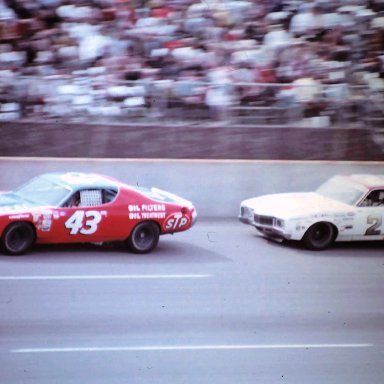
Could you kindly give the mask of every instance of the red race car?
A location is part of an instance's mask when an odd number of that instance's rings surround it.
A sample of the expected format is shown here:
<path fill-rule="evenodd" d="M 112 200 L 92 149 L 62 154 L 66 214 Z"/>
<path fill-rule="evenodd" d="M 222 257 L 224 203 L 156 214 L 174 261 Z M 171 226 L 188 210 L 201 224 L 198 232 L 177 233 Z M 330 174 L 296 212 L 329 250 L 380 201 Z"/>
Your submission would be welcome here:
<path fill-rule="evenodd" d="M 107 242 L 122 241 L 135 253 L 147 253 L 155 248 L 161 234 L 170 234 L 187 230 L 196 222 L 197 214 L 192 203 L 173 194 L 154 188 L 149 189 L 130 186 L 109 177 L 96 174 L 78 173 L 48 173 L 35 178 L 14 191 L 0 194 L 0 246 L 5 253 L 12 255 L 22 254 L 35 244 Z"/>

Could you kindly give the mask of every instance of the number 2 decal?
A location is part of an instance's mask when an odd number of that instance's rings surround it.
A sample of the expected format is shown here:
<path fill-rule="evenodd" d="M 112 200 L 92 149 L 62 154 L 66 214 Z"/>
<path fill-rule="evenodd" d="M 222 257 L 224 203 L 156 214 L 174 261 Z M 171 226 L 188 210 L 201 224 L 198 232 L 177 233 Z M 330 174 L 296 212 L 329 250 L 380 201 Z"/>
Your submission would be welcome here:
<path fill-rule="evenodd" d="M 65 223 L 65 227 L 70 230 L 70 235 L 75 235 L 79 233 L 85 235 L 91 235 L 97 231 L 97 227 L 101 220 L 101 216 L 100 212 L 96 211 L 87 211 L 79 210 L 74 213 Z M 87 218 L 84 223 L 84 217 Z"/>
<path fill-rule="evenodd" d="M 369 215 L 367 218 L 367 224 L 373 224 L 366 230 L 365 235 L 369 236 L 376 235 L 380 235 L 381 233 L 380 229 L 377 229 L 381 226 L 382 222 L 382 218 L 381 216 Z"/>

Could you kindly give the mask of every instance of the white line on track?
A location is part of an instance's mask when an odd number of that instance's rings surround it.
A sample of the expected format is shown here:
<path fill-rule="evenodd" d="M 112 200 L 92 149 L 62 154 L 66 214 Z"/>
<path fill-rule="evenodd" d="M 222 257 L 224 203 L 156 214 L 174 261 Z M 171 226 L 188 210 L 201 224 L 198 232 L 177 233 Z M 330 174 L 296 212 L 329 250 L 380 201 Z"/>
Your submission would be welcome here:
<path fill-rule="evenodd" d="M 56 276 L 52 275 L 28 276 L 0 276 L 0 281 L 12 281 L 35 280 L 99 280 L 114 280 L 155 279 L 195 279 L 208 278 L 213 276 L 209 274 L 170 274 L 168 275 L 154 274 L 152 275 L 60 275 Z"/>
<path fill-rule="evenodd" d="M 154 158 L 88 158 L 72 158 L 50 157 L 8 157 L 0 156 L 0 161 L 4 161 L 23 162 L 27 161 L 40 162 L 54 162 L 69 163 L 73 162 L 77 163 L 81 162 L 96 163 L 220 163 L 224 164 L 228 163 L 241 164 L 247 163 L 258 164 L 291 164 L 289 163 L 298 164 L 345 164 L 356 165 L 360 164 L 367 165 L 382 165 L 382 161 L 341 161 L 319 160 L 264 160 L 242 159 L 176 159 Z"/>
<path fill-rule="evenodd" d="M 11 350 L 12 353 L 60 353 L 93 352 L 136 352 L 145 351 L 149 352 L 164 351 L 185 351 L 208 350 L 261 350 L 290 349 L 319 349 L 342 348 L 364 348 L 373 347 L 373 344 L 365 343 L 358 344 L 260 344 L 238 345 L 186 345 L 164 346 L 138 346 L 104 347 L 77 347 L 55 348 L 24 348 Z"/>

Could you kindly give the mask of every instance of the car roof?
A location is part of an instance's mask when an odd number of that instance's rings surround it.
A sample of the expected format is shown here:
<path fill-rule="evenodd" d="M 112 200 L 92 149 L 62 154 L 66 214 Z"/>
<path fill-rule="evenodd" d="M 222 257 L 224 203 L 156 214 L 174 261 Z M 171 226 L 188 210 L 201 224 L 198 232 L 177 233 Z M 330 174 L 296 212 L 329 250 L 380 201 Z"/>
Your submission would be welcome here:
<path fill-rule="evenodd" d="M 353 174 L 348 176 L 348 179 L 353 182 L 353 183 L 362 185 L 367 188 L 370 189 L 379 187 L 383 187 L 384 189 L 384 175 L 361 174 L 360 174 Z"/>
<path fill-rule="evenodd" d="M 116 180 L 107 176 L 102 175 L 93 173 L 75 172 L 56 172 L 52 173 L 46 173 L 41 176 L 52 181 L 59 184 L 68 186 L 72 189 L 87 188 L 91 189 L 94 188 L 118 188 L 122 184 Z"/>

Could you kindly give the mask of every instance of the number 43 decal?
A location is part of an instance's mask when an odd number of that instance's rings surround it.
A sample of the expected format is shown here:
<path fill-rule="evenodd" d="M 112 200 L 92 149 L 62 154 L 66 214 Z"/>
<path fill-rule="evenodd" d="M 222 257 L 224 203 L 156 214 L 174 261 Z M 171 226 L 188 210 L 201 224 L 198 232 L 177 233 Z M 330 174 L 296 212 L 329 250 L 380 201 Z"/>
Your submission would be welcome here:
<path fill-rule="evenodd" d="M 70 230 L 70 235 L 75 235 L 79 233 L 85 235 L 90 235 L 96 232 L 99 224 L 102 218 L 100 212 L 96 211 L 87 211 L 79 210 L 74 213 L 65 223 L 65 227 Z"/>

